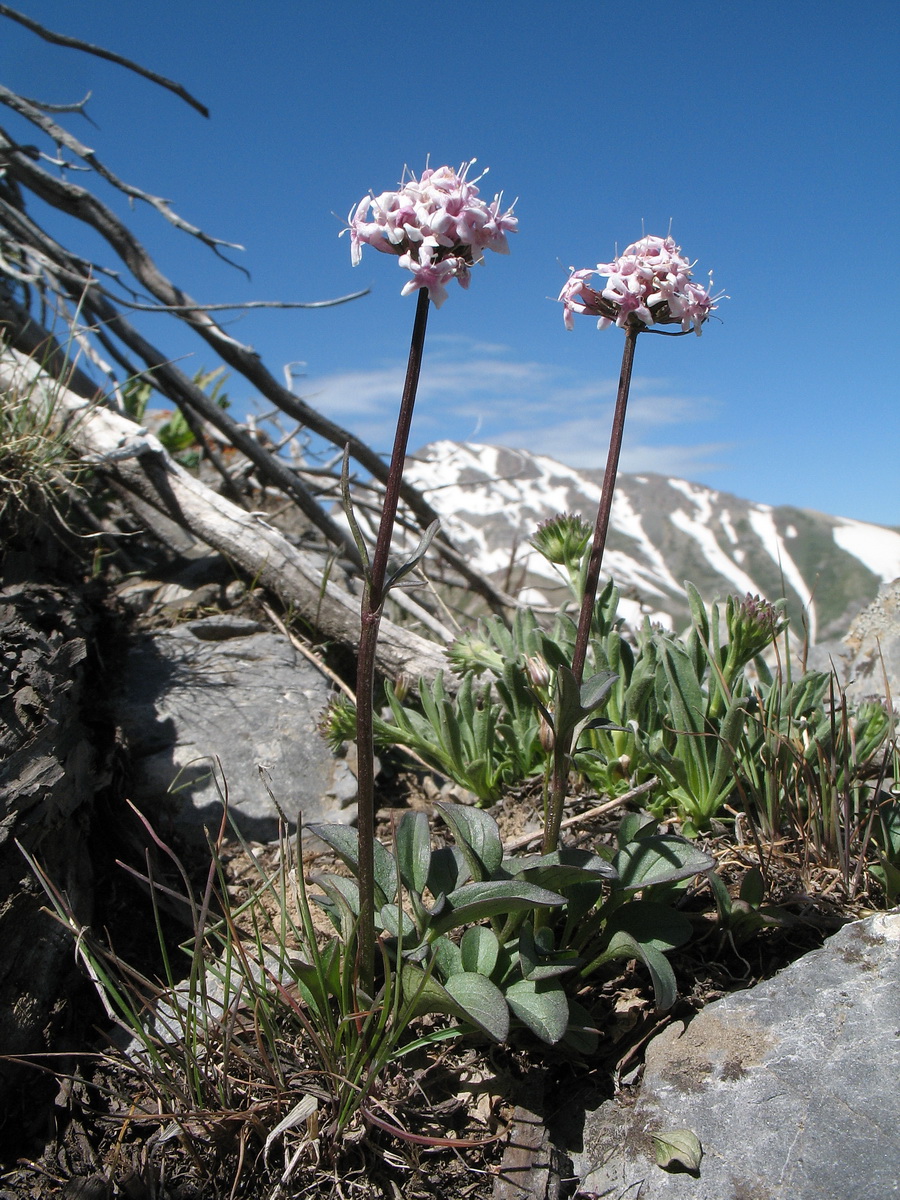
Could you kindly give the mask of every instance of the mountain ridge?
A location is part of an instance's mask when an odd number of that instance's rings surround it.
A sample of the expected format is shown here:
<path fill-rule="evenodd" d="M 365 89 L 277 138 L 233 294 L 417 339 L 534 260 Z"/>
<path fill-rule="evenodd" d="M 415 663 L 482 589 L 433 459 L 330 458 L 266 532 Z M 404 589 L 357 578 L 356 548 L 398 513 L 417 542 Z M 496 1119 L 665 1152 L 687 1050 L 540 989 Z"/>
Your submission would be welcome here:
<path fill-rule="evenodd" d="M 623 616 L 633 625 L 644 617 L 680 629 L 690 620 L 683 581 L 695 583 L 706 601 L 732 593 L 760 594 L 773 601 L 784 596 L 794 630 L 806 629 L 811 643 L 841 637 L 858 611 L 874 598 L 880 584 L 900 576 L 900 530 L 786 505 L 770 506 L 672 476 L 644 472 L 618 475 L 604 562 L 604 575 L 612 575 L 623 594 Z M 557 603 L 560 581 L 554 569 L 527 544 L 538 523 L 560 512 L 579 512 L 593 525 L 604 474 L 603 470 L 571 468 L 550 457 L 523 450 L 444 440 L 428 444 L 407 459 L 406 478 L 423 492 L 462 551 L 486 575 L 520 591 L 526 602 Z"/>

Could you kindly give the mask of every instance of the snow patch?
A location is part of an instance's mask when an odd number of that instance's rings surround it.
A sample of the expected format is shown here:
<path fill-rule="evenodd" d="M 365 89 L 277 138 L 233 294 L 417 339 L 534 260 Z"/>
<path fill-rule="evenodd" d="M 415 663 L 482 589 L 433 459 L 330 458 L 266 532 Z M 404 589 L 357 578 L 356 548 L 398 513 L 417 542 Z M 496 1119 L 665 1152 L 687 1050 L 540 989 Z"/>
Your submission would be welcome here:
<path fill-rule="evenodd" d="M 776 527 L 772 510 L 769 506 L 753 506 L 749 512 L 750 525 L 759 538 L 766 552 L 778 566 L 784 577 L 800 598 L 808 613 L 810 642 L 815 643 L 817 630 L 817 617 L 812 594 L 799 569 L 791 557 Z"/>
<path fill-rule="evenodd" d="M 737 545 L 739 539 L 732 523 L 730 513 L 724 508 L 720 514 L 720 522 L 725 533 L 729 541 L 732 545 Z"/>
<path fill-rule="evenodd" d="M 841 517 L 841 523 L 834 528 L 833 535 L 835 544 L 859 560 L 885 583 L 900 577 L 900 533 L 893 530 Z"/>

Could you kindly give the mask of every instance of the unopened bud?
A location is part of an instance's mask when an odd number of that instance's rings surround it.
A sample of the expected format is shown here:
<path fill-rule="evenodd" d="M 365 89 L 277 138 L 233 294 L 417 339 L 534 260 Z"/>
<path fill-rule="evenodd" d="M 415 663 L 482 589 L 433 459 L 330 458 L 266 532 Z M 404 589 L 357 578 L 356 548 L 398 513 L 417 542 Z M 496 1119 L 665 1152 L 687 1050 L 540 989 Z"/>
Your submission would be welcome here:
<path fill-rule="evenodd" d="M 541 656 L 525 656 L 525 669 L 530 681 L 534 687 L 545 688 L 549 686 L 551 681 L 550 669 L 545 661 Z"/>
<path fill-rule="evenodd" d="M 410 676 L 405 672 L 401 672 L 394 681 L 394 694 L 397 700 L 402 703 L 406 698 L 410 690 L 412 681 Z"/>
<path fill-rule="evenodd" d="M 554 731 L 542 713 L 540 718 L 539 735 L 539 742 L 544 752 L 548 755 L 552 754 L 555 743 L 555 736 Z"/>
<path fill-rule="evenodd" d="M 539 524 L 530 544 L 550 562 L 558 565 L 577 564 L 581 559 L 590 540 L 592 531 L 591 527 L 580 514 L 561 513 Z"/>

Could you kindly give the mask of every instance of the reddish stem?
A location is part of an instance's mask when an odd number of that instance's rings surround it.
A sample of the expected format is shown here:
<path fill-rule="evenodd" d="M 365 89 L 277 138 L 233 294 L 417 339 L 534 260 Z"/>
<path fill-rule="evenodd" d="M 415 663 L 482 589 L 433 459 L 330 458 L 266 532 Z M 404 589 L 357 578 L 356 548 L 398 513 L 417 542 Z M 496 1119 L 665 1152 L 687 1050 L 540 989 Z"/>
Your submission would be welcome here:
<path fill-rule="evenodd" d="M 386 573 L 423 353 L 429 301 L 428 291 L 424 288 L 419 291 L 406 375 L 378 533 L 372 562 L 366 576 L 361 607 L 361 625 L 357 677 L 358 831 L 358 876 L 360 903 L 358 939 L 358 972 L 361 989 L 371 998 L 374 988 L 375 937 L 374 870 L 375 809 L 374 804 L 374 693 L 375 659 L 384 595 Z"/>
<path fill-rule="evenodd" d="M 638 322 L 630 323 L 625 328 L 625 342 L 607 462 L 597 514 L 591 554 L 586 577 L 580 617 L 573 657 L 572 670 L 577 680 L 581 683 L 593 617 L 600 572 L 606 542 L 621 449 L 637 337 L 643 328 Z"/>
<path fill-rule="evenodd" d="M 600 572 L 608 530 L 620 454 L 637 337 L 643 326 L 636 322 L 629 322 L 625 329 L 625 343 L 607 461 L 592 543 L 572 664 L 572 671 L 578 683 L 582 681 L 587 650 L 592 625 Z M 572 750 L 572 730 L 557 730 L 551 778 L 549 811 L 544 832 L 543 853 L 551 853 L 558 849 Z"/>

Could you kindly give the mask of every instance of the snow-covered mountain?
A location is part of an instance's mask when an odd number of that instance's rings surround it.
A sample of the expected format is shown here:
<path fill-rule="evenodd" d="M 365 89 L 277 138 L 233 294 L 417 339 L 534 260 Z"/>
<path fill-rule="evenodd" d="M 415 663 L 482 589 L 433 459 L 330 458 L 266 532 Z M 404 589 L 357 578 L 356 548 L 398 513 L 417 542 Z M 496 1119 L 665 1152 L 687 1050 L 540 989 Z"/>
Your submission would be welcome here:
<path fill-rule="evenodd" d="M 774 600 L 785 596 L 795 631 L 807 621 L 811 643 L 842 636 L 854 615 L 874 597 L 880 583 L 900 576 L 900 531 L 798 508 L 755 503 L 687 481 L 651 474 L 623 474 L 618 477 L 603 571 L 613 575 L 627 603 L 623 615 L 634 622 L 641 612 L 678 629 L 689 620 L 683 581 L 694 582 L 705 599 L 749 592 Z M 558 602 L 558 574 L 528 543 L 538 523 L 560 512 L 579 512 L 593 525 L 604 471 L 571 469 L 546 456 L 484 445 L 439 441 L 425 447 L 407 460 L 406 478 L 420 489 L 440 515 L 455 542 L 483 572 L 510 589 L 528 588 L 530 601 Z"/>

